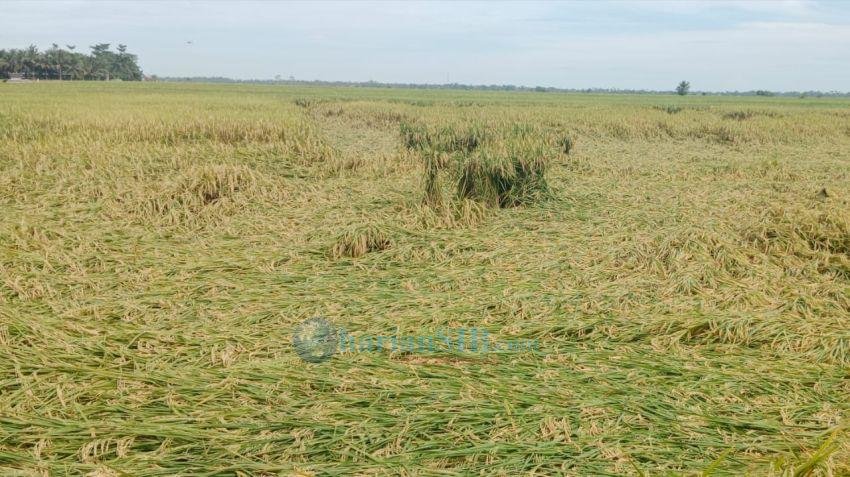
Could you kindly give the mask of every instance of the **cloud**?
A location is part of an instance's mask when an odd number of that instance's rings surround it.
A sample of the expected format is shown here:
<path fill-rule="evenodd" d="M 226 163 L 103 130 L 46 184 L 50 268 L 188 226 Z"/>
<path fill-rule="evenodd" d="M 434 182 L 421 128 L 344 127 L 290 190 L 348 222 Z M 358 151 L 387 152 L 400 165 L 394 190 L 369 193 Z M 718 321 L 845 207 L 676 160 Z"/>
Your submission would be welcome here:
<path fill-rule="evenodd" d="M 737 1 L 699 0 L 654 0 L 638 2 L 631 2 L 622 0 L 607 3 L 617 5 L 621 8 L 627 8 L 631 10 L 637 10 L 661 12 L 676 14 L 697 14 L 709 11 L 734 11 L 764 14 L 782 15 L 792 17 L 804 17 L 817 13 L 818 3 L 812 0 L 774 0 L 770 1 L 758 0 Z"/>

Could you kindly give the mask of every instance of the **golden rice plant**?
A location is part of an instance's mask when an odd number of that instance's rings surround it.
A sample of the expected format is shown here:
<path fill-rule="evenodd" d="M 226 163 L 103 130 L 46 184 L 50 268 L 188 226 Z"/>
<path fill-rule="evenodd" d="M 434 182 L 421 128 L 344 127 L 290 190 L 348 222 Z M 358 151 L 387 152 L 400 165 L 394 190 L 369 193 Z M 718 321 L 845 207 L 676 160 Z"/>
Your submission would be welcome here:
<path fill-rule="evenodd" d="M 226 164 L 206 164 L 186 167 L 174 177 L 168 177 L 157 180 L 148 180 L 137 184 L 129 183 L 122 193 L 115 198 L 114 205 L 110 207 L 115 217 L 135 217 L 146 223 L 188 224 L 214 217 L 225 207 L 231 208 L 251 197 L 255 198 L 259 196 L 259 190 L 262 186 L 260 178 L 256 172 L 246 166 Z"/>
<path fill-rule="evenodd" d="M 565 135 L 558 141 L 558 145 L 564 154 L 569 155 L 574 147 L 575 143 L 573 138 L 569 135 Z"/>
<path fill-rule="evenodd" d="M 403 122 L 399 126 L 403 144 L 409 149 L 424 151 L 431 151 L 445 153 L 468 153 L 474 150 L 483 143 L 486 137 L 486 130 L 484 126 L 475 122 L 463 125 L 453 124 L 430 125 L 422 123 L 415 123 Z"/>
<path fill-rule="evenodd" d="M 816 264 L 818 272 L 832 274 L 841 279 L 850 279 L 850 208 L 840 201 L 830 201 L 808 207 L 775 207 L 764 212 L 760 221 L 748 228 L 746 238 L 763 252 L 780 260 L 785 260 L 790 257 L 797 257 Z"/>
<path fill-rule="evenodd" d="M 337 237 L 331 249 L 331 256 L 336 259 L 344 257 L 357 258 L 364 256 L 368 253 L 382 251 L 391 247 L 394 242 L 384 227 L 373 224 L 351 226 Z"/>
<path fill-rule="evenodd" d="M 845 98 L 752 98 L 687 96 L 676 115 L 651 109 L 667 99 L 646 95 L 598 95 L 162 83 L 44 82 L 0 88 L 0 475 L 145 475 L 190 475 L 455 474 L 496 475 L 850 475 L 848 380 L 850 353 L 847 201 L 850 109 Z M 539 337 L 540 353 L 453 351 L 428 354 L 393 351 L 340 353 L 323 363 L 303 363 L 290 343 L 299 322 L 320 315 L 358 336 L 428 335 L 462 327 L 488 331 L 492 342 Z M 543 189 L 534 172 L 540 170 L 551 200 L 507 211 L 496 207 Z M 423 180 L 434 168 L 440 206 L 422 205 Z M 730 121 L 722 113 L 748 110 L 780 113 Z M 581 145 L 581 154 L 565 162 L 562 137 Z M 398 143 L 403 122 L 414 128 L 410 149 Z M 299 97 L 320 102 L 304 109 L 293 102 Z"/>
<path fill-rule="evenodd" d="M 511 207 L 530 203 L 544 198 L 549 193 L 549 187 L 546 177 L 546 171 L 553 151 L 539 136 L 535 129 L 528 127 L 514 126 L 505 136 L 494 141 L 464 159 L 460 166 L 460 171 L 457 183 L 457 193 L 459 198 L 476 200 L 498 207 Z"/>

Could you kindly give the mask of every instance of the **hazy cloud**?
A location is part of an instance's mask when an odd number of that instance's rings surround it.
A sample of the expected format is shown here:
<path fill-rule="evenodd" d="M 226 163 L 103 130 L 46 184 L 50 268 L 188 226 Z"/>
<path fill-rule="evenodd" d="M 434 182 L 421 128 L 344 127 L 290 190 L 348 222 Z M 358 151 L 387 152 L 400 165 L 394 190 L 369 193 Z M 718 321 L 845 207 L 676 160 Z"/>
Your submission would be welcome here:
<path fill-rule="evenodd" d="M 708 1 L 491 3 L 477 2 L 83 2 L 6 2 L 0 6 L 0 48 L 70 44 L 83 48 L 97 42 L 125 43 L 140 56 L 142 68 L 149 73 L 178 76 L 217 75 L 246 78 L 269 78 L 278 74 L 305 79 L 428 82 L 505 83 L 570 87 L 671 88 L 679 79 L 689 79 L 696 89 L 850 89 L 850 3 L 804 1 Z"/>

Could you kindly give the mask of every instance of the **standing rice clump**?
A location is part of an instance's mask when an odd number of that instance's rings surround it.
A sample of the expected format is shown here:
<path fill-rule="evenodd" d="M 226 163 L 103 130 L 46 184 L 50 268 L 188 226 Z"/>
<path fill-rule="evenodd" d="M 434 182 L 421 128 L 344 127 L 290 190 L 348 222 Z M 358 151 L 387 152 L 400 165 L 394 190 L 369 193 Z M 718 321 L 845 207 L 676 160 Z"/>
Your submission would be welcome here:
<path fill-rule="evenodd" d="M 348 257 L 355 258 L 360 257 L 368 253 L 385 250 L 392 246 L 392 241 L 388 234 L 381 228 L 375 225 L 370 224 L 363 226 L 358 226 L 350 228 L 341 234 L 337 239 L 331 251 L 332 257 L 336 259 L 344 257 Z"/>
<path fill-rule="evenodd" d="M 564 154 L 569 155 L 574 146 L 574 141 L 571 136 L 566 135 L 559 140 L 558 144 Z"/>
<path fill-rule="evenodd" d="M 550 149 L 540 141 L 535 139 L 523 129 L 515 128 L 513 133 L 503 140 L 481 149 L 471 156 L 462 164 L 458 182 L 458 196 L 462 199 L 470 199 L 501 207 L 511 207 L 530 203 L 543 198 L 548 194 L 549 188 L 546 178 L 546 171 Z"/>
<path fill-rule="evenodd" d="M 248 166 L 229 164 L 205 164 L 190 166 L 177 172 L 174 177 L 170 177 L 160 181 L 138 181 L 129 184 L 116 200 L 114 213 L 123 217 L 127 214 L 146 223 L 178 225 L 215 218 L 234 211 L 234 207 L 244 204 L 252 198 L 256 198 L 262 192 L 262 177 Z"/>
<path fill-rule="evenodd" d="M 242 189 L 254 187 L 255 177 L 252 171 L 247 167 L 224 164 L 198 167 L 191 170 L 181 177 L 178 189 L 179 193 L 178 200 L 185 204 L 190 204 L 194 206 L 211 204 L 224 198 L 232 196 Z"/>
<path fill-rule="evenodd" d="M 425 185 L 424 204 L 436 208 L 443 204 L 440 176 L 446 174 L 457 183 L 457 200 L 472 200 L 496 207 L 510 207 L 530 203 L 544 197 L 550 191 L 545 176 L 548 160 L 559 151 L 568 153 L 573 144 L 570 136 L 562 137 L 555 148 L 537 128 L 521 125 L 503 125 L 497 128 L 495 133 L 486 131 L 480 124 L 433 126 L 419 124 L 401 123 L 400 130 L 403 144 L 409 149 L 417 152 L 425 161 Z"/>
<path fill-rule="evenodd" d="M 425 182 L 424 203 L 429 206 L 434 207 L 439 207 L 442 203 L 442 189 L 439 180 L 439 172 L 443 164 L 438 154 L 430 151 L 424 153 L 426 170 L 425 171 Z"/>
<path fill-rule="evenodd" d="M 462 125 L 444 125 L 438 127 L 404 122 L 399 125 L 403 144 L 409 149 L 413 150 L 448 153 L 469 153 L 481 145 L 485 137 L 485 130 L 483 126 L 477 123 Z"/>

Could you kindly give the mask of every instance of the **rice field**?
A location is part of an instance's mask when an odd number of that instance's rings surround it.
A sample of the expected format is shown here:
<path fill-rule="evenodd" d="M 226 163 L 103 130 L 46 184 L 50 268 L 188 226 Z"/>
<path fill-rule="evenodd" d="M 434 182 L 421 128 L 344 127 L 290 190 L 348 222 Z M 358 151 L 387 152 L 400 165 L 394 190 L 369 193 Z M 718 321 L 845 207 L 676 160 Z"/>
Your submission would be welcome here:
<path fill-rule="evenodd" d="M 228 85 L 41 82 L 0 86 L 0 474 L 20 476 L 527 475 L 670 475 L 847 476 L 850 464 L 850 99 L 596 95 Z M 294 351 L 293 332 L 301 322 L 320 315 L 353 335 L 407 336 L 476 328 L 490 341 L 535 340 L 540 349 L 341 350 L 325 362 L 306 362 Z"/>

